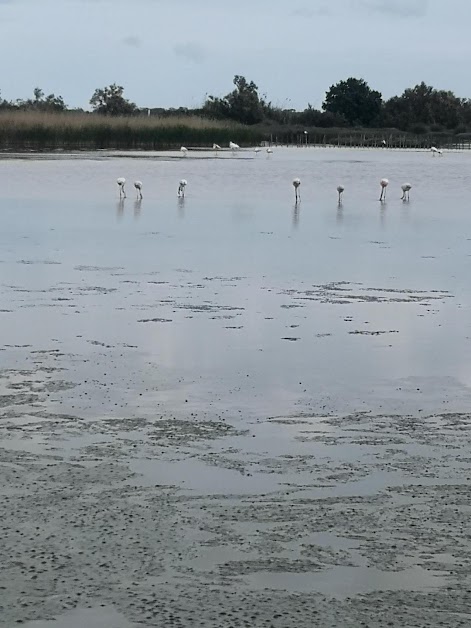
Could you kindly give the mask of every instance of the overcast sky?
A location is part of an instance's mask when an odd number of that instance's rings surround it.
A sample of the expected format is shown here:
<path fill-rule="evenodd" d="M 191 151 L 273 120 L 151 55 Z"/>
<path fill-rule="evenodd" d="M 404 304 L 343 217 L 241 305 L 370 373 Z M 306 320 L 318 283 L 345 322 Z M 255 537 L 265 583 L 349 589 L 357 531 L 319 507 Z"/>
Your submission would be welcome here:
<path fill-rule="evenodd" d="M 68 105 L 86 107 L 94 89 L 115 82 L 125 87 L 125 95 L 140 106 L 199 106 L 207 93 L 223 95 L 232 89 L 233 76 L 240 73 L 256 83 L 275 105 L 304 108 L 309 102 L 318 108 L 329 85 L 350 76 L 364 78 L 387 98 L 423 80 L 434 87 L 454 90 L 460 96 L 471 97 L 469 62 L 471 58 L 471 0 L 0 0 L 0 87 L 3 98 L 10 99 L 30 97 L 35 86 L 63 96 Z"/>

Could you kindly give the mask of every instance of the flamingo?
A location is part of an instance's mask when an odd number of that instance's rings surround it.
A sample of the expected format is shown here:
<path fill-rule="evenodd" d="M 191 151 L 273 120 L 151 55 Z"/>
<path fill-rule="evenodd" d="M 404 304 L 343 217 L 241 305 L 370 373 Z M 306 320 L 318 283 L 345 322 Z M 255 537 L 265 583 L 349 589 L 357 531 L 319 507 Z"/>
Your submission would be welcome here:
<path fill-rule="evenodd" d="M 383 147 L 386 147 L 387 144 L 385 140 L 383 139 L 381 143 Z"/>
<path fill-rule="evenodd" d="M 381 188 L 381 192 L 380 199 L 378 200 L 382 201 L 386 199 L 386 189 L 389 183 L 389 180 L 385 178 L 382 178 L 380 182 Z"/>
<path fill-rule="evenodd" d="M 179 183 L 178 191 L 177 193 L 178 197 L 184 198 L 185 194 L 185 189 L 187 184 L 187 180 L 183 179 L 181 179 Z"/>
<path fill-rule="evenodd" d="M 442 150 L 439 149 L 434 146 L 433 145 L 430 149 L 430 152 L 431 150 L 433 156 L 437 155 L 435 154 L 441 155 L 443 154 Z"/>
<path fill-rule="evenodd" d="M 136 190 L 137 195 L 137 199 L 141 199 L 143 198 L 142 191 L 142 182 L 140 181 L 135 181 L 134 184 L 134 186 Z"/>
<path fill-rule="evenodd" d="M 341 205 L 342 203 L 342 195 L 345 189 L 346 188 L 342 185 L 340 185 L 337 187 L 338 197 L 338 204 Z"/>
<path fill-rule="evenodd" d="M 301 180 L 299 178 L 295 178 L 292 183 L 294 187 L 295 191 L 295 201 L 296 203 L 301 200 L 300 198 L 300 194 L 298 190 L 301 184 Z"/>
<path fill-rule="evenodd" d="M 125 189 L 125 178 L 121 177 L 117 179 L 117 182 L 119 189 L 120 194 L 120 198 L 126 198 Z"/>
<path fill-rule="evenodd" d="M 183 157 L 186 157 L 188 153 L 188 149 L 184 146 L 183 145 L 180 149 L 181 154 L 182 152 Z"/>
<path fill-rule="evenodd" d="M 259 147 L 255 147 L 254 151 L 256 155 L 261 151 L 261 148 Z"/>
<path fill-rule="evenodd" d="M 273 149 L 270 147 L 266 149 L 267 154 L 271 154 L 273 153 Z"/>
<path fill-rule="evenodd" d="M 215 143 L 213 145 L 213 151 L 214 149 L 217 153 L 217 151 L 221 150 L 221 146 Z"/>
<path fill-rule="evenodd" d="M 408 201 L 409 199 L 409 193 L 412 186 L 410 183 L 406 183 L 401 186 L 401 188 L 403 193 L 401 199 L 402 200 L 404 201 Z"/>
<path fill-rule="evenodd" d="M 231 141 L 229 143 L 229 148 L 233 151 L 241 149 L 239 148 L 241 147 L 237 144 Z"/>

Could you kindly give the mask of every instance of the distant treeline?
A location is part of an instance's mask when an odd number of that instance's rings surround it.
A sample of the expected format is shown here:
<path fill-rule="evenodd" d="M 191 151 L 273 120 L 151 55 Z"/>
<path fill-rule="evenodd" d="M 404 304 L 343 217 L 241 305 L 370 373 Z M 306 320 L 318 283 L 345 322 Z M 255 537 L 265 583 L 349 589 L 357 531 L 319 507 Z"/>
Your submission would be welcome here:
<path fill-rule="evenodd" d="M 331 86 L 325 95 L 321 111 L 309 105 L 301 111 L 274 105 L 261 95 L 256 84 L 248 81 L 242 76 L 236 75 L 233 80 L 234 89 L 223 97 L 207 96 L 199 108 L 191 109 L 183 107 L 170 109 L 151 107 L 140 107 L 124 97 L 124 87 L 115 84 L 96 90 L 89 101 L 94 113 L 110 116 L 143 116 L 147 115 L 163 117 L 174 116 L 198 116 L 219 120 L 230 120 L 246 125 L 302 126 L 324 128 L 391 128 L 417 135 L 429 133 L 462 133 L 471 132 L 471 99 L 461 98 L 450 91 L 438 90 L 423 83 L 407 89 L 402 94 L 383 101 L 381 93 L 373 89 L 362 79 L 350 78 Z M 50 112 L 85 112 L 75 109 L 69 109 L 62 97 L 51 94 L 46 96 L 42 89 L 35 87 L 32 99 L 9 101 L 0 98 L 0 110 Z"/>
<path fill-rule="evenodd" d="M 325 95 L 321 111 L 309 105 L 302 111 L 276 106 L 260 95 L 256 84 L 236 74 L 233 90 L 223 97 L 207 96 L 200 108 L 190 109 L 182 107 L 174 109 L 140 107 L 124 97 L 124 87 L 114 84 L 95 91 L 90 100 L 91 112 L 69 108 L 61 96 L 47 95 L 39 88 L 35 88 L 32 99 L 9 101 L 0 98 L 0 148 L 26 150 L 110 148 L 139 148 L 154 149 L 173 148 L 179 145 L 210 146 L 214 143 L 226 144 L 231 140 L 246 146 L 264 141 L 288 144 L 331 144 L 346 146 L 428 147 L 432 144 L 469 147 L 471 136 L 471 100 L 455 96 L 452 92 L 436 89 L 423 83 L 405 90 L 402 95 L 385 100 L 362 79 L 350 78 L 331 86 Z"/>

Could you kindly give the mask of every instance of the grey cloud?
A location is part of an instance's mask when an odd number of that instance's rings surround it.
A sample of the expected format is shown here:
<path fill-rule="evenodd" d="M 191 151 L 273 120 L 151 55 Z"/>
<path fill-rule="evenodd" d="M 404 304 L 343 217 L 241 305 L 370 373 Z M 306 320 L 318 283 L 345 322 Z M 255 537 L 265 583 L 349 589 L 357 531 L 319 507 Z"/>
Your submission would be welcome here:
<path fill-rule="evenodd" d="M 331 9 L 326 5 L 322 5 L 322 6 L 314 8 L 303 6 L 297 8 L 292 11 L 291 15 L 297 17 L 306 18 L 312 18 L 314 17 L 331 15 L 332 13 Z"/>
<path fill-rule="evenodd" d="M 195 42 L 189 42 L 181 44 L 176 44 L 174 47 L 174 52 L 177 56 L 196 63 L 201 63 L 205 60 L 207 56 L 207 52 L 203 46 Z"/>
<path fill-rule="evenodd" d="M 366 11 L 406 18 L 411 17 L 422 17 L 427 14 L 429 6 L 429 0 L 356 0 L 355 5 Z"/>
<path fill-rule="evenodd" d="M 141 46 L 142 42 L 140 38 L 138 36 L 134 35 L 130 35 L 122 39 L 122 43 L 130 47 L 133 47 L 138 48 Z"/>

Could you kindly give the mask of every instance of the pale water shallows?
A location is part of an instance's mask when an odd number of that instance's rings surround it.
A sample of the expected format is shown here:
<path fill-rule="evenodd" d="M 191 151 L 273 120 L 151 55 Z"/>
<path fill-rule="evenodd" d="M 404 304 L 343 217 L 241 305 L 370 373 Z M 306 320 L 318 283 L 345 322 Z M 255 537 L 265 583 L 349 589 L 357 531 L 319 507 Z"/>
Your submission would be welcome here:
<path fill-rule="evenodd" d="M 272 605 L 297 608 L 292 594 L 333 595 L 343 600 L 335 611 L 320 598 L 303 597 L 304 609 L 316 607 L 326 626 L 338 625 L 336 611 L 362 621 L 371 618 L 366 601 L 353 607 L 345 596 L 376 592 L 375 603 L 398 625 L 428 617 L 426 591 L 433 590 L 446 622 L 446 598 L 459 608 L 462 591 L 454 554 L 467 555 L 464 504 L 468 461 L 467 411 L 471 400 L 470 327 L 471 213 L 469 207 L 471 154 L 454 152 L 433 159 L 429 152 L 275 148 L 274 153 L 201 154 L 110 157 L 106 155 L 0 161 L 0 331 L 3 497 L 0 513 L 7 528 L 5 575 L 12 592 L 5 605 L 8 621 L 58 618 L 71 608 L 95 607 L 97 596 L 126 622 L 150 621 L 151 591 L 159 591 L 155 618 L 189 617 L 196 606 L 206 609 L 205 626 L 233 625 L 217 614 L 226 606 L 225 585 L 237 590 L 238 608 L 257 609 L 258 625 L 291 626 L 286 615 L 270 616 Z M 128 198 L 120 202 L 116 178 L 126 177 Z M 302 201 L 295 206 L 292 180 L 299 176 Z M 382 177 L 389 178 L 386 203 L 378 202 Z M 143 201 L 135 200 L 133 180 L 143 181 Z M 410 202 L 400 201 L 404 182 L 411 182 Z M 22 610 L 15 608 L 15 595 L 26 588 Z M 438 591 L 448 584 L 456 597 L 441 598 Z M 185 198 L 177 198 L 178 182 L 187 179 Z M 415 535 L 417 524 L 428 520 L 427 535 Z M 61 563 L 63 586 L 53 576 L 57 561 Z M 337 185 L 346 186 L 342 205 L 338 206 Z M 311 625 L 308 610 L 294 624 Z M 30 563 L 43 588 L 30 579 Z M 32 520 L 24 533 L 17 522 Z M 118 585 L 131 574 L 127 590 Z M 105 546 L 111 537 L 119 552 Z M 394 604 L 405 608 L 402 620 Z M 74 500 L 53 501 L 66 494 Z M 187 600 L 175 610 L 176 598 Z"/>

